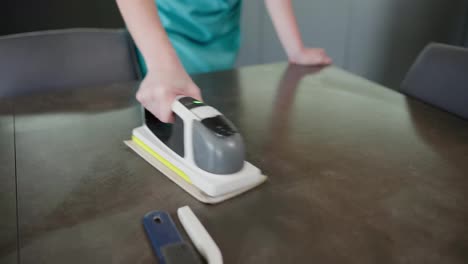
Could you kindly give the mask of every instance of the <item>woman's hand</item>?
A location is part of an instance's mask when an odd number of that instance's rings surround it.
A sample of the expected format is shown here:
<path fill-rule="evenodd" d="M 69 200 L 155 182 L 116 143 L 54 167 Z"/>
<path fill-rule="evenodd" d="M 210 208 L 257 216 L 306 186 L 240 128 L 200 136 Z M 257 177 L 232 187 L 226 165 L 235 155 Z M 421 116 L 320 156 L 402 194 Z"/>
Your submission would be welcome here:
<path fill-rule="evenodd" d="M 328 65 L 332 63 L 332 59 L 327 55 L 324 49 L 316 48 L 304 48 L 289 56 L 289 61 L 292 63 L 302 65 L 312 65 L 317 66 Z"/>
<path fill-rule="evenodd" d="M 296 19 L 292 5 L 292 0 L 265 0 L 266 7 L 270 15 L 280 41 L 291 63 L 302 65 L 328 65 L 332 63 L 332 61 L 328 56 L 323 49 L 311 48 L 305 48 L 298 28 Z"/>
<path fill-rule="evenodd" d="M 142 82 L 136 96 L 143 106 L 163 122 L 173 122 L 172 108 L 172 104 L 177 96 L 189 96 L 201 100 L 200 90 L 193 82 L 182 66 L 161 22 L 158 13 L 157 6 L 153 0 L 117 0 L 117 3 L 128 28 L 133 38 L 144 57 L 148 70 L 146 76 Z"/>
<path fill-rule="evenodd" d="M 183 70 L 160 70 L 156 73 L 148 72 L 141 84 L 136 96 L 137 99 L 143 106 L 160 120 L 167 123 L 173 122 L 172 104 L 176 97 L 180 95 L 193 97 L 198 100 L 202 100 L 200 90 L 187 73 Z"/>

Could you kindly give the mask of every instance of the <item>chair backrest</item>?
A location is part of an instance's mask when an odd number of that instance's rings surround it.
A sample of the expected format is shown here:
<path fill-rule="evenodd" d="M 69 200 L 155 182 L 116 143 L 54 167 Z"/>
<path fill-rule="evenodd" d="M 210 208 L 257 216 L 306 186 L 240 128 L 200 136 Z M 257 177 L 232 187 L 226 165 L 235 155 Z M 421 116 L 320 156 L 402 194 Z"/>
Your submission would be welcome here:
<path fill-rule="evenodd" d="M 129 34 L 124 29 L 112 30 L 90 29 L 67 29 L 27 33 L 0 37 L 0 97 L 20 95 L 22 94 L 47 90 L 66 89 L 76 87 L 90 86 L 116 82 L 135 80 L 139 79 L 140 75 L 134 48 Z"/>
<path fill-rule="evenodd" d="M 403 93 L 440 108 L 444 110 L 464 118 L 468 120 L 468 49 L 441 44 L 437 44 L 433 43 L 428 45 L 421 53 L 410 69 L 400 89 Z"/>

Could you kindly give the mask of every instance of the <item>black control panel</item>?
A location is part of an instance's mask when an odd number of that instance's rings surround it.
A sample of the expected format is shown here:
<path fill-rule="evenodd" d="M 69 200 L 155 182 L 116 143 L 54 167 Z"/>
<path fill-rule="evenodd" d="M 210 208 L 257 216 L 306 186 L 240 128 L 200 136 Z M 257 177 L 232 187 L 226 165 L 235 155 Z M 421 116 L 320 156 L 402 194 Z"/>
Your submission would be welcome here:
<path fill-rule="evenodd" d="M 226 137 L 234 135 L 237 131 L 233 124 L 232 126 L 230 121 L 223 116 L 219 115 L 214 117 L 208 118 L 202 120 L 201 123 L 216 134 L 216 135 Z"/>
<path fill-rule="evenodd" d="M 202 106 L 204 106 L 206 105 L 202 102 L 191 97 L 183 97 L 179 99 L 179 102 L 183 104 L 186 108 L 191 109 Z"/>

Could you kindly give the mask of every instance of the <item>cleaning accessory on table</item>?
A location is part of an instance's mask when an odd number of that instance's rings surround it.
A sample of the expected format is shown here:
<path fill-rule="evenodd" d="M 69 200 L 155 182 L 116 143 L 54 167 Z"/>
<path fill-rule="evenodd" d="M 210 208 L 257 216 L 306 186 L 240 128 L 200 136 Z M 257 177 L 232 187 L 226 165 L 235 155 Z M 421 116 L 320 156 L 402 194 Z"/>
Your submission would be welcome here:
<path fill-rule="evenodd" d="M 170 216 L 166 212 L 156 211 L 146 214 L 143 219 L 143 222 L 145 230 L 160 264 L 200 264 L 202 263 L 194 250 L 182 238 Z"/>
<path fill-rule="evenodd" d="M 172 103 L 172 109 L 175 115 L 175 124 L 167 124 L 160 121 L 145 109 L 145 124 L 133 130 L 132 140 L 124 141 L 127 145 L 148 162 L 187 192 L 200 201 L 206 203 L 218 203 L 243 193 L 263 183 L 267 179 L 260 170 L 245 160 L 245 149 L 242 137 L 233 124 L 216 109 L 190 97 L 179 97 Z"/>
<path fill-rule="evenodd" d="M 187 205 L 178 209 L 177 212 L 180 221 L 186 232 L 197 249 L 200 254 L 206 259 L 208 264 L 222 264 L 223 262 L 222 255 L 220 250 L 212 238 L 199 220 L 193 212 Z"/>

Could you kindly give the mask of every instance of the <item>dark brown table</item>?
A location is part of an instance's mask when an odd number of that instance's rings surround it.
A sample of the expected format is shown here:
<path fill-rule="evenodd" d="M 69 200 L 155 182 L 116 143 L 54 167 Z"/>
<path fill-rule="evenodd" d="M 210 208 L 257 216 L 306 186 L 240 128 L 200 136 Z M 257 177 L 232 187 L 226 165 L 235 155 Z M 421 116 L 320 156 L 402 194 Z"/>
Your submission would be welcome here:
<path fill-rule="evenodd" d="M 18 196 L 19 254 L 21 263 L 156 263 L 141 223 L 142 216 L 150 210 L 167 210 L 177 219 L 175 212 L 178 207 L 189 205 L 198 216 L 219 246 L 227 263 L 468 263 L 468 122 L 334 67 L 320 69 L 274 64 L 198 76 L 194 79 L 203 90 L 205 101 L 216 107 L 233 121 L 244 135 L 248 159 L 270 176 L 267 183 L 244 195 L 216 206 L 204 205 L 194 200 L 121 143 L 130 137 L 131 129 L 141 124 L 140 108 L 134 98 L 137 83 L 127 83 L 33 95 L 13 100 L 15 111 L 16 172 Z M 12 231 L 9 244 L 2 243 L 2 254 L 14 254 L 16 240 Z M 5 132 L 2 124 L 2 134 L 11 135 L 11 129 Z M 12 146 L 7 137 L 6 146 Z"/>
<path fill-rule="evenodd" d="M 14 120 L 13 111 L 14 111 L 12 102 L 0 99 L 0 217 L 0 263 L 10 264 L 11 263 L 17 263 L 17 230 L 16 199 L 15 157 L 14 142 Z"/>

